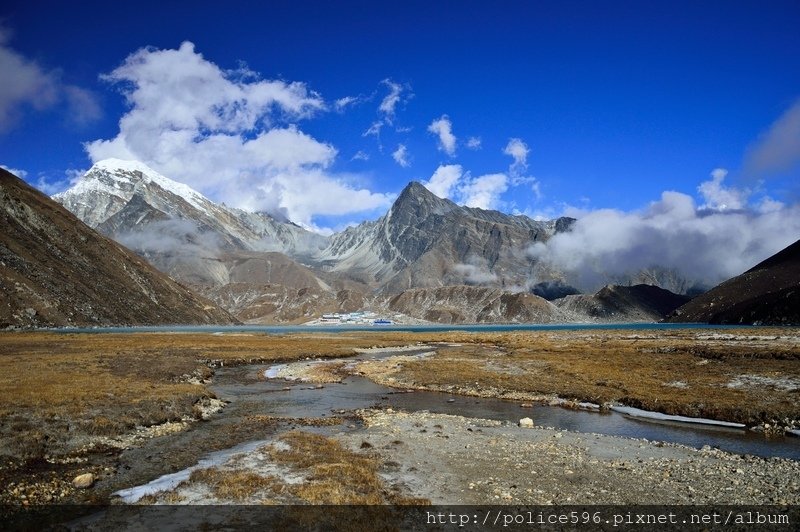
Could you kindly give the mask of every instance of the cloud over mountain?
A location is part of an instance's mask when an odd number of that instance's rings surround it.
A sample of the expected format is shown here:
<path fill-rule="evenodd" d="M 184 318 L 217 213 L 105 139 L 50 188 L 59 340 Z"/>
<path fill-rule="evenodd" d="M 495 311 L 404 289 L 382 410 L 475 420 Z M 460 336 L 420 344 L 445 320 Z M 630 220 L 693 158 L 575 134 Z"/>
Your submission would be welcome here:
<path fill-rule="evenodd" d="M 442 115 L 440 118 L 433 120 L 427 129 L 431 133 L 437 135 L 439 142 L 439 149 L 451 157 L 455 155 L 457 138 L 452 132 L 452 123 L 447 115 Z"/>
<path fill-rule="evenodd" d="M 712 179 L 698 186 L 706 204 L 699 207 L 691 196 L 673 191 L 662 192 L 661 198 L 640 211 L 628 212 L 612 209 L 603 209 L 582 213 L 570 232 L 557 234 L 545 244 L 535 244 L 529 248 L 529 255 L 568 273 L 570 282 L 585 290 L 594 290 L 610 276 L 621 276 L 654 267 L 673 270 L 687 278 L 695 279 L 711 286 L 742 272 L 796 240 L 800 234 L 800 205 L 787 206 L 763 197 L 760 202 L 751 201 L 748 191 L 723 186 L 724 171 L 719 169 L 712 172 Z M 763 208 L 766 202 L 771 208 Z"/>
<path fill-rule="evenodd" d="M 390 197 L 351 184 L 346 177 L 330 171 L 338 150 L 332 145 L 318 140 L 300 130 L 296 123 L 328 108 L 322 97 L 300 82 L 261 79 L 258 74 L 244 67 L 233 70 L 224 70 L 198 53 L 191 42 L 185 42 L 177 49 L 143 48 L 132 54 L 103 79 L 120 86 L 131 109 L 120 119 L 118 135 L 111 139 L 99 139 L 85 144 L 86 150 L 93 161 L 111 158 L 138 160 L 225 203 L 250 210 L 278 211 L 304 226 L 313 228 L 316 215 L 338 215 L 371 210 L 389 205 Z"/>

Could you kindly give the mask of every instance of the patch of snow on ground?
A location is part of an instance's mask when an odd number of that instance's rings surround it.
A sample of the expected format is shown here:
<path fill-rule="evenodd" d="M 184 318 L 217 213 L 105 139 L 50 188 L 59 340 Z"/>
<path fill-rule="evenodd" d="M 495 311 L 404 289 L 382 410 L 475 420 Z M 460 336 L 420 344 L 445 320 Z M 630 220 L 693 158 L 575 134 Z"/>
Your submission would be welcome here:
<path fill-rule="evenodd" d="M 286 369 L 289 366 L 286 364 L 278 364 L 280 365 L 275 365 L 268 368 L 264 371 L 264 376 L 268 379 L 272 379 L 279 378 L 282 371 Z"/>
<path fill-rule="evenodd" d="M 361 354 L 376 353 L 396 352 L 411 351 L 423 349 L 427 346 L 416 344 L 418 345 L 412 345 L 393 347 L 382 347 L 360 348 L 355 348 L 354 351 Z"/>
<path fill-rule="evenodd" d="M 613 405 L 611 410 L 627 415 L 638 418 L 685 423 L 701 424 L 728 427 L 737 428 L 747 428 L 744 424 L 701 418 L 696 418 L 674 415 L 669 415 L 657 412 L 648 411 L 632 407 L 617 405 Z"/>
<path fill-rule="evenodd" d="M 135 503 L 145 496 L 154 494 L 159 492 L 173 490 L 181 483 L 189 479 L 193 471 L 217 466 L 225 462 L 235 455 L 243 453 L 249 453 L 268 442 L 264 441 L 249 442 L 227 449 L 211 453 L 193 466 L 177 472 L 161 476 L 146 484 L 117 491 L 113 495 L 119 496 L 124 502 L 130 504 Z"/>
<path fill-rule="evenodd" d="M 800 379 L 782 376 L 778 377 L 770 377 L 759 375 L 747 374 L 743 374 L 736 377 L 726 384 L 727 388 L 760 387 L 772 387 L 783 391 L 792 392 L 800 390 Z"/>

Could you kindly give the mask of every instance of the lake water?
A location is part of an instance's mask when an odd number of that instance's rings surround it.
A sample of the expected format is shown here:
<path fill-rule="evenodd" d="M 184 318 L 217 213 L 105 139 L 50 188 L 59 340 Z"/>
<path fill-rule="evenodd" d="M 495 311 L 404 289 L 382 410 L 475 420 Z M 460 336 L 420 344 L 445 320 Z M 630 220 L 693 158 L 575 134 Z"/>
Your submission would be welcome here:
<path fill-rule="evenodd" d="M 64 333 L 132 333 L 151 332 L 174 333 L 240 333 L 244 332 L 270 334 L 312 333 L 317 332 L 335 333 L 342 332 L 374 332 L 378 333 L 395 332 L 429 333 L 444 332 L 495 332 L 540 331 L 627 330 L 654 331 L 665 330 L 741 328 L 746 326 L 736 325 L 713 325 L 697 323 L 624 323 L 580 324 L 480 324 L 458 325 L 394 325 L 368 326 L 334 325 L 312 326 L 297 325 L 292 326 L 241 325 L 235 326 L 218 326 L 212 325 L 190 326 L 173 325 L 159 326 L 117 327 L 60 328 L 51 330 Z"/>

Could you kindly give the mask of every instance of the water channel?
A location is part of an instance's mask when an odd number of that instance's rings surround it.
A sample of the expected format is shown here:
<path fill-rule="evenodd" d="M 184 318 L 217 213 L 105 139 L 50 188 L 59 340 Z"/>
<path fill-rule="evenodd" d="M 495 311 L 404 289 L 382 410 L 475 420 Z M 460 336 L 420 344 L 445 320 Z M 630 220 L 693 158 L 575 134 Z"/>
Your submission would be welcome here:
<path fill-rule="evenodd" d="M 521 408 L 519 401 L 463 396 L 439 392 L 398 390 L 377 384 L 363 377 L 351 374 L 340 383 L 328 383 L 322 386 L 277 378 L 264 380 L 259 377 L 270 369 L 267 365 L 217 369 L 213 391 L 224 400 L 257 402 L 261 411 L 280 417 L 318 417 L 331 416 L 342 410 L 350 410 L 378 406 L 411 412 L 426 411 L 517 423 L 521 417 L 531 417 L 536 425 L 585 433 L 594 433 L 675 443 L 700 448 L 706 445 L 734 453 L 781 457 L 800 460 L 800 438 L 791 436 L 768 437 L 745 429 L 641 419 L 614 412 L 606 413 L 535 404 L 528 408 Z M 408 351 L 397 352 L 385 351 L 378 353 L 366 353 L 346 360 L 366 360 L 401 354 L 414 354 Z M 432 347 L 420 348 L 419 353 L 430 351 Z"/>

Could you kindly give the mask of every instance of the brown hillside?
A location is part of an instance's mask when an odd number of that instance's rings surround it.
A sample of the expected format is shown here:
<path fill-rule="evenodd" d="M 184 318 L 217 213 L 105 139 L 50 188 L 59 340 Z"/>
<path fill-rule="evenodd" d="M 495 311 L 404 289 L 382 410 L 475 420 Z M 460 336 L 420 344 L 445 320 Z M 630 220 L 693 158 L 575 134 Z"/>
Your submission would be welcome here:
<path fill-rule="evenodd" d="M 670 317 L 668 321 L 677 322 L 704 322 L 718 324 L 795 325 L 800 325 L 800 239 L 783 250 L 762 262 L 746 272 L 723 283 L 679 308 Z"/>
<path fill-rule="evenodd" d="M 209 301 L 199 297 L 158 271 L 132 252 L 91 229 L 60 205 L 7 171 L 0 169 L 0 327 L 23 326 L 199 324 L 228 324 L 236 322 L 228 313 Z"/>

